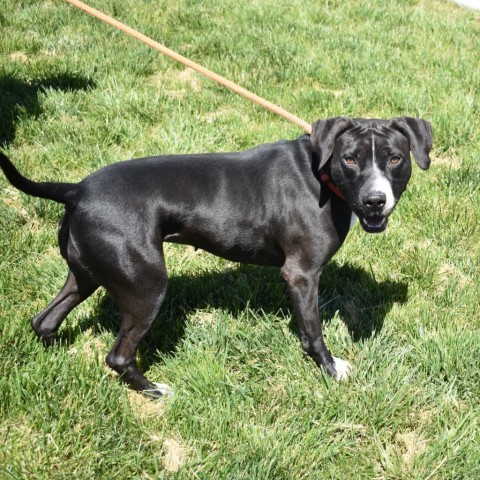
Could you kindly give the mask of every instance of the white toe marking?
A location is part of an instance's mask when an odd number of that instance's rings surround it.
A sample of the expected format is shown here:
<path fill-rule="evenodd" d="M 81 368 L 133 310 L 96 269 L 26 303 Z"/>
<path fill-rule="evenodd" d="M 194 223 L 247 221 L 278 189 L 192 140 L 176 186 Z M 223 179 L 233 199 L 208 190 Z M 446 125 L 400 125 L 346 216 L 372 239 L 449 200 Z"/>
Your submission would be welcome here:
<path fill-rule="evenodd" d="M 342 359 L 335 357 L 333 357 L 335 369 L 337 373 L 336 372 L 335 378 L 337 381 L 341 381 L 346 379 L 347 378 L 349 374 L 351 369 L 351 365 L 346 361 Z"/>
<path fill-rule="evenodd" d="M 167 396 L 171 396 L 174 394 L 174 390 L 168 385 L 155 382 L 151 382 L 155 385 L 155 389 L 159 391 L 162 395 Z"/>

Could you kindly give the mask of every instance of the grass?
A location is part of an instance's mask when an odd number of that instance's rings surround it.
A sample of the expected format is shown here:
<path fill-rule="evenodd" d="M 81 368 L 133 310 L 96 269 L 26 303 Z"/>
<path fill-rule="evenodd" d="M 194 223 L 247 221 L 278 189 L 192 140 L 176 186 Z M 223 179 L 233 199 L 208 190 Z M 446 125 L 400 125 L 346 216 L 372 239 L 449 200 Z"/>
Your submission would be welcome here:
<path fill-rule="evenodd" d="M 7 479 L 119 478 L 238 479 L 315 479 L 322 478 L 475 479 L 480 477 L 480 313 L 480 142 L 479 14 L 458 8 L 450 2 L 432 0 L 329 2 L 166 1 L 92 0 L 91 4 L 309 121 L 332 116 L 420 116 L 432 122 L 435 134 L 432 168 L 427 172 L 417 170 L 384 235 L 372 236 L 355 227 L 323 276 L 319 302 L 327 341 L 333 352 L 354 364 L 351 379 L 339 384 L 326 377 L 301 352 L 296 325 L 277 270 L 233 264 L 188 247 L 169 245 L 167 249 L 171 283 L 158 321 L 139 352 L 139 361 L 152 380 L 172 384 L 177 394 L 169 401 L 151 402 L 118 382 L 103 363 L 118 328 L 116 309 L 102 291 L 74 310 L 60 331 L 61 343 L 45 351 L 29 326 L 29 319 L 46 305 L 61 287 L 67 270 L 56 248 L 56 230 L 62 209 L 56 204 L 19 194 L 0 177 L 0 477 Z M 93 170 L 115 161 L 148 154 L 236 150 L 301 134 L 296 127 L 183 68 L 145 46 L 59 1 L 0 0 L 0 144 L 21 170 L 36 179 L 77 181 Z"/>

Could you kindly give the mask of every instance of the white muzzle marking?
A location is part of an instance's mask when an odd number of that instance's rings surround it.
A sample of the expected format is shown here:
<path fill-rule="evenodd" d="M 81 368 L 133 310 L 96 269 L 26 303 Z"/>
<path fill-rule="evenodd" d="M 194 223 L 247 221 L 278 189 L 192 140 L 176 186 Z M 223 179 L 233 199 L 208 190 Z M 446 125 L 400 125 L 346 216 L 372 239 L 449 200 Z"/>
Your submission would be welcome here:
<path fill-rule="evenodd" d="M 375 155 L 375 146 L 374 135 L 372 131 L 372 151 L 373 173 L 373 177 L 369 185 L 369 191 L 376 192 L 380 192 L 386 195 L 386 200 L 385 205 L 381 213 L 385 215 L 385 214 L 389 214 L 395 205 L 395 200 L 393 192 L 391 185 L 389 181 L 384 174 L 379 168 L 376 162 Z"/>

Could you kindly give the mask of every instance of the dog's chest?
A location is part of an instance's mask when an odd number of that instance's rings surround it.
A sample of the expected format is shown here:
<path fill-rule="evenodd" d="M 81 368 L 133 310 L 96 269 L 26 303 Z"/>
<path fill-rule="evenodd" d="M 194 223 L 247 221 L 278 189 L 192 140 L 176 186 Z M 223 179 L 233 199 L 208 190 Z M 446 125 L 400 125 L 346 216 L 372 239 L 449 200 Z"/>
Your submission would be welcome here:
<path fill-rule="evenodd" d="M 356 223 L 358 219 L 357 215 L 354 215 L 356 214 L 352 212 L 350 221 L 349 230 L 353 228 Z"/>

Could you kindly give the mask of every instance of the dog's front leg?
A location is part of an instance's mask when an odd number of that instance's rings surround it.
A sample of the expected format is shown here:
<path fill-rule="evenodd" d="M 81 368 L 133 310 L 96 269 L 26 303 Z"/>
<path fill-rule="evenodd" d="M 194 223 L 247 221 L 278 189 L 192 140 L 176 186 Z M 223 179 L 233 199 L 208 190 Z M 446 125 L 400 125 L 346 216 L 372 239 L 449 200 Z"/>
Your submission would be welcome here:
<path fill-rule="evenodd" d="M 319 279 L 322 269 L 317 269 L 305 268 L 298 262 L 287 259 L 281 271 L 283 277 L 286 281 L 289 293 L 299 327 L 302 345 L 304 352 L 310 356 L 315 361 L 318 366 L 322 367 L 333 377 L 337 380 L 342 380 L 347 378 L 350 370 L 350 365 L 346 361 L 332 356 L 324 342 L 318 309 L 318 293 Z"/>

